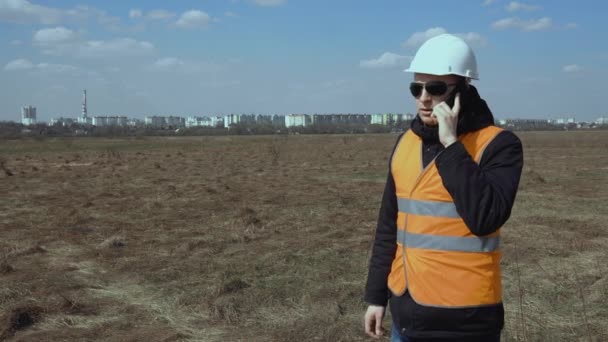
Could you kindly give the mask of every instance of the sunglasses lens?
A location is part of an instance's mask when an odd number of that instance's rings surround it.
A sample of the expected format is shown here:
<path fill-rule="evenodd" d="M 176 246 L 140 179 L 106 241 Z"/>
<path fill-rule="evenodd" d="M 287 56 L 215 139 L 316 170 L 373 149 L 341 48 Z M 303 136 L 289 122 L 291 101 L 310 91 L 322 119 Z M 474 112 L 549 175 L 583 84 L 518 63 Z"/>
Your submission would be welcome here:
<path fill-rule="evenodd" d="M 446 83 L 441 81 L 431 81 L 426 83 L 425 87 L 428 93 L 433 96 L 438 96 L 443 95 L 447 91 L 448 87 Z"/>
<path fill-rule="evenodd" d="M 423 86 L 425 86 L 421 83 L 412 82 L 410 85 L 410 90 L 412 95 L 417 98 L 418 97 L 422 94 Z"/>

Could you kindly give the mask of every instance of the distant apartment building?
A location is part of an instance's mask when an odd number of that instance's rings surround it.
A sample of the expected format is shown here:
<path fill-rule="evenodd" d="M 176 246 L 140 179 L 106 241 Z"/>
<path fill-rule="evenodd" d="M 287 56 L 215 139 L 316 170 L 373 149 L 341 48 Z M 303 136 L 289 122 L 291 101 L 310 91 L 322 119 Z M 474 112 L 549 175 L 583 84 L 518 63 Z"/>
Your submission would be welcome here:
<path fill-rule="evenodd" d="M 158 116 L 146 116 L 144 120 L 144 122 L 146 126 L 150 126 L 155 128 L 159 128 L 163 127 L 165 122 L 164 117 Z"/>
<path fill-rule="evenodd" d="M 149 126 L 155 128 L 179 128 L 185 126 L 185 120 L 183 117 L 173 116 L 146 116 L 144 121 L 146 126 Z"/>
<path fill-rule="evenodd" d="M 101 127 L 106 126 L 127 126 L 128 120 L 129 119 L 125 116 L 93 116 L 92 119 L 92 125 L 95 126 Z"/>
<path fill-rule="evenodd" d="M 312 122 L 310 115 L 304 114 L 289 114 L 285 116 L 285 127 L 289 128 L 290 127 L 303 127 L 310 126 Z"/>
<path fill-rule="evenodd" d="M 240 123 L 254 123 L 256 122 L 256 118 L 255 114 L 228 114 L 230 115 L 225 115 L 223 120 L 224 126 L 225 128 L 229 128 L 233 125 Z"/>
<path fill-rule="evenodd" d="M 78 117 L 77 120 L 78 123 L 84 125 L 92 125 L 93 122 L 92 117 L 86 116 L 80 116 L 82 117 Z"/>
<path fill-rule="evenodd" d="M 272 124 L 273 122 L 273 116 L 271 115 L 266 115 L 258 114 L 255 118 L 256 123 L 261 124 Z"/>
<path fill-rule="evenodd" d="M 415 119 L 413 114 L 386 113 L 381 114 L 371 114 L 371 124 L 384 125 L 392 125 L 396 123 Z"/>
<path fill-rule="evenodd" d="M 21 108 L 21 123 L 24 125 L 33 125 L 37 123 L 36 112 L 36 107 L 34 107 L 30 105 L 31 106 L 25 106 Z"/>
<path fill-rule="evenodd" d="M 285 121 L 283 116 L 275 114 L 275 115 L 272 116 L 272 124 L 275 126 L 283 126 L 285 125 Z"/>
<path fill-rule="evenodd" d="M 608 117 L 601 117 L 595 120 L 596 125 L 597 124 L 600 125 L 608 125 Z"/>
<path fill-rule="evenodd" d="M 371 121 L 371 115 L 367 114 L 313 114 L 312 117 L 312 124 L 318 125 L 329 124 L 369 124 Z"/>
<path fill-rule="evenodd" d="M 142 126 L 142 121 L 138 119 L 134 118 L 130 118 L 128 119 L 127 120 L 127 126 L 132 127 L 137 127 Z"/>
<path fill-rule="evenodd" d="M 554 127 L 556 124 L 553 120 L 541 119 L 526 119 L 516 118 L 514 119 L 503 119 L 497 120 L 498 125 L 502 127 L 508 128 L 523 129 L 541 129 Z"/>
<path fill-rule="evenodd" d="M 549 123 L 554 124 L 560 125 L 571 124 L 575 124 L 576 122 L 575 118 L 557 118 L 555 119 L 548 119 Z"/>
<path fill-rule="evenodd" d="M 72 118 L 68 118 L 60 117 L 58 118 L 52 118 L 48 124 L 50 126 L 58 125 L 63 126 L 69 126 L 75 123 L 75 120 Z"/>
<path fill-rule="evenodd" d="M 183 117 L 173 116 L 167 116 L 169 117 L 165 117 L 166 124 L 170 127 L 175 128 L 180 127 L 184 127 L 185 125 L 185 120 Z"/>
<path fill-rule="evenodd" d="M 222 127 L 224 122 L 223 117 L 215 116 L 211 117 L 205 116 L 199 117 L 195 116 L 191 116 L 186 119 L 185 124 L 186 127 Z"/>

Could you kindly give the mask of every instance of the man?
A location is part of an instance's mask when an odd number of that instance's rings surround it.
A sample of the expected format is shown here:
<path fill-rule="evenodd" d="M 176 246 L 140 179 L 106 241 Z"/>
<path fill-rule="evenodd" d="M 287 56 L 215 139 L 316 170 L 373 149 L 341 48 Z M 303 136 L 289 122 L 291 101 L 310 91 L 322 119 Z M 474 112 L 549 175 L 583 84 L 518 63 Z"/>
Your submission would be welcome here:
<path fill-rule="evenodd" d="M 416 101 L 417 115 L 408 131 L 400 136 L 392 154 L 377 227 L 364 300 L 370 304 L 364 317 L 365 332 L 371 337 L 378 338 L 383 335 L 382 320 L 389 301 L 392 318 L 391 341 L 499 341 L 504 321 L 501 287 L 499 238 L 501 227 L 509 218 L 516 194 L 523 164 L 522 142 L 512 133 L 496 127 L 490 110 L 469 80 L 478 78 L 476 59 L 472 49 L 461 38 L 445 34 L 430 39 L 422 45 L 406 71 L 415 74 L 410 90 Z"/>

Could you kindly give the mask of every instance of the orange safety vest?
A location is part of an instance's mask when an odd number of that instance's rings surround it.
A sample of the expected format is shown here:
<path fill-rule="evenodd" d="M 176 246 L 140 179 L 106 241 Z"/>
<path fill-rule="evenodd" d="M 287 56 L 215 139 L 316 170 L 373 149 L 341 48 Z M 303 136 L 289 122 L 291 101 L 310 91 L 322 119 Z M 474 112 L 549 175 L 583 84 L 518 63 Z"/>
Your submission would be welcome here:
<path fill-rule="evenodd" d="M 502 298 L 500 265 L 501 253 L 499 247 L 500 231 L 481 237 L 472 234 L 458 213 L 452 198 L 443 183 L 433 159 L 423 170 L 422 163 L 422 140 L 410 130 L 404 134 L 395 150 L 391 164 L 391 170 L 395 183 L 398 205 L 397 228 L 397 249 L 388 279 L 388 285 L 393 294 L 401 297 L 407 289 L 416 303 L 427 306 L 453 308 L 474 307 L 501 303 Z M 478 164 L 485 148 L 502 129 L 493 125 L 480 130 L 462 135 L 459 140 Z"/>

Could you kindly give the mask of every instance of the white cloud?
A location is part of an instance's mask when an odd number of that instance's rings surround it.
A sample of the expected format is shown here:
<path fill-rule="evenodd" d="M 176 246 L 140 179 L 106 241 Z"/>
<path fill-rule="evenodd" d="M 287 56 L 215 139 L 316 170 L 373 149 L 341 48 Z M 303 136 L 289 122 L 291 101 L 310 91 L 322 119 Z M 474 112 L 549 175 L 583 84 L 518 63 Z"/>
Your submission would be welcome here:
<path fill-rule="evenodd" d="M 239 17 L 236 13 L 229 11 L 227 11 L 223 14 L 227 17 L 237 18 Z"/>
<path fill-rule="evenodd" d="M 131 9 L 129 12 L 129 18 L 137 18 L 142 17 L 143 14 L 141 10 L 139 9 Z"/>
<path fill-rule="evenodd" d="M 140 41 L 130 38 L 118 38 L 110 40 L 84 40 L 84 33 L 78 33 L 63 27 L 57 27 L 55 28 L 43 29 L 36 32 L 33 39 L 34 45 L 42 49 L 43 53 L 48 55 L 93 58 L 117 57 L 126 56 L 139 56 L 151 53 L 155 48 L 153 44 L 145 41 Z"/>
<path fill-rule="evenodd" d="M 23 59 L 17 59 L 8 63 L 4 66 L 4 70 L 9 71 L 28 70 L 33 68 L 34 66 L 29 60 Z"/>
<path fill-rule="evenodd" d="M 150 11 L 146 14 L 146 18 L 152 20 L 165 20 L 170 19 L 176 16 L 176 14 L 172 12 L 165 10 L 161 9 L 158 9 Z"/>
<path fill-rule="evenodd" d="M 8 63 L 4 66 L 4 70 L 9 71 L 16 71 L 35 70 L 43 72 L 55 73 L 76 72 L 82 71 L 80 70 L 82 69 L 71 65 L 62 64 L 44 63 L 34 64 L 28 60 L 24 59 L 17 59 Z"/>
<path fill-rule="evenodd" d="M 578 27 L 578 25 L 576 23 L 572 22 L 571 22 L 567 24 L 566 27 L 568 29 L 573 29 Z"/>
<path fill-rule="evenodd" d="M 486 0 L 483 2 L 483 6 L 488 6 L 496 2 L 496 0 Z"/>
<path fill-rule="evenodd" d="M 433 27 L 435 28 L 430 28 L 423 32 L 416 32 L 409 37 L 407 41 L 402 44 L 405 47 L 417 47 L 421 45 L 429 39 L 442 34 L 449 33 L 446 29 L 442 27 Z M 475 45 L 477 44 L 482 45 L 486 43 L 486 40 L 480 34 L 473 32 L 466 33 L 451 33 L 461 38 L 471 45 Z"/>
<path fill-rule="evenodd" d="M 79 68 L 74 66 L 62 64 L 43 63 L 39 63 L 36 67 L 38 69 L 42 71 L 57 73 L 71 72 L 78 71 L 81 69 Z"/>
<path fill-rule="evenodd" d="M 582 67 L 576 64 L 570 64 L 572 65 L 567 65 L 563 67 L 563 71 L 569 73 L 578 72 L 582 70 Z"/>
<path fill-rule="evenodd" d="M 410 47 L 416 47 L 423 44 L 427 40 L 431 38 L 448 32 L 443 27 L 433 27 L 435 28 L 430 28 L 423 32 L 417 32 L 413 33 L 403 45 Z"/>
<path fill-rule="evenodd" d="M 551 18 L 545 17 L 537 19 L 527 20 L 522 20 L 516 17 L 509 17 L 497 21 L 492 24 L 492 27 L 495 29 L 500 30 L 512 28 L 517 28 L 523 31 L 536 31 L 545 30 L 551 28 L 553 25 Z"/>
<path fill-rule="evenodd" d="M 210 16 L 206 13 L 201 11 L 195 10 L 189 10 L 191 11 L 184 12 L 177 21 L 176 24 L 178 27 L 187 28 L 192 28 L 203 27 L 207 25 L 210 21 Z"/>
<path fill-rule="evenodd" d="M 120 30 L 120 18 L 115 16 L 109 15 L 106 11 L 84 5 L 79 5 L 73 9 L 64 11 L 64 16 L 68 19 L 75 19 L 81 21 L 88 21 L 94 19 L 100 24 L 111 30 Z"/>
<path fill-rule="evenodd" d="M 475 32 L 469 32 L 467 33 L 457 33 L 453 34 L 461 38 L 467 42 L 472 45 L 482 45 L 486 44 L 486 39 L 484 38 L 479 34 Z"/>
<path fill-rule="evenodd" d="M 512 17 L 508 18 L 504 18 L 493 23 L 492 26 L 495 29 L 505 29 L 514 27 L 518 27 L 520 23 L 520 20 L 516 18 Z"/>
<path fill-rule="evenodd" d="M 100 24 L 109 29 L 114 30 L 120 29 L 120 18 L 109 15 L 104 11 L 88 6 L 80 5 L 70 9 L 62 9 L 33 4 L 33 3 L 27 0 L 0 0 L 0 21 L 13 23 L 55 25 L 67 22 L 67 21 L 84 23 L 95 19 Z"/>
<path fill-rule="evenodd" d="M 552 27 L 552 22 L 551 18 L 545 17 L 535 20 L 525 21 L 523 24 L 522 29 L 525 31 L 533 31 L 544 30 L 549 28 Z"/>
<path fill-rule="evenodd" d="M 158 59 L 155 63 L 151 65 L 148 69 L 152 71 L 168 71 L 188 73 L 209 72 L 215 72 L 220 71 L 224 68 L 222 66 L 214 63 L 209 62 L 193 61 L 185 61 L 179 58 L 175 57 L 167 57 Z"/>
<path fill-rule="evenodd" d="M 184 65 L 183 61 L 177 58 L 173 57 L 166 57 L 168 58 L 163 58 L 156 61 L 154 64 L 155 67 L 161 69 L 174 68 L 178 66 Z"/>
<path fill-rule="evenodd" d="M 31 23 L 54 24 L 58 23 L 62 16 L 62 11 L 48 7 L 33 4 L 26 0 L 0 0 L 0 21 L 15 23 Z"/>
<path fill-rule="evenodd" d="M 132 56 L 150 54 L 154 49 L 154 45 L 145 41 L 138 41 L 131 38 L 120 38 L 106 41 L 101 40 L 99 41 L 87 41 L 84 45 L 80 47 L 80 56 L 85 57 L 99 58 L 100 57 L 111 57 Z"/>
<path fill-rule="evenodd" d="M 506 10 L 510 12 L 521 11 L 532 11 L 541 9 L 541 7 L 536 5 L 531 5 L 520 3 L 521 2 L 512 1 L 506 6 L 505 7 Z"/>
<path fill-rule="evenodd" d="M 41 29 L 34 34 L 33 40 L 35 44 L 43 45 L 60 44 L 64 44 L 69 43 L 75 41 L 79 36 L 73 31 L 64 27 L 56 27 L 54 28 Z"/>
<path fill-rule="evenodd" d="M 389 52 L 386 52 L 379 57 L 375 59 L 364 60 L 360 61 L 360 66 L 364 68 L 372 68 L 376 69 L 387 68 L 395 68 L 406 67 L 410 62 L 412 57 L 408 56 L 404 56 Z"/>
<path fill-rule="evenodd" d="M 278 6 L 282 5 L 288 1 L 286 0 L 253 0 L 253 3 L 259 6 L 269 7 L 274 6 Z"/>

